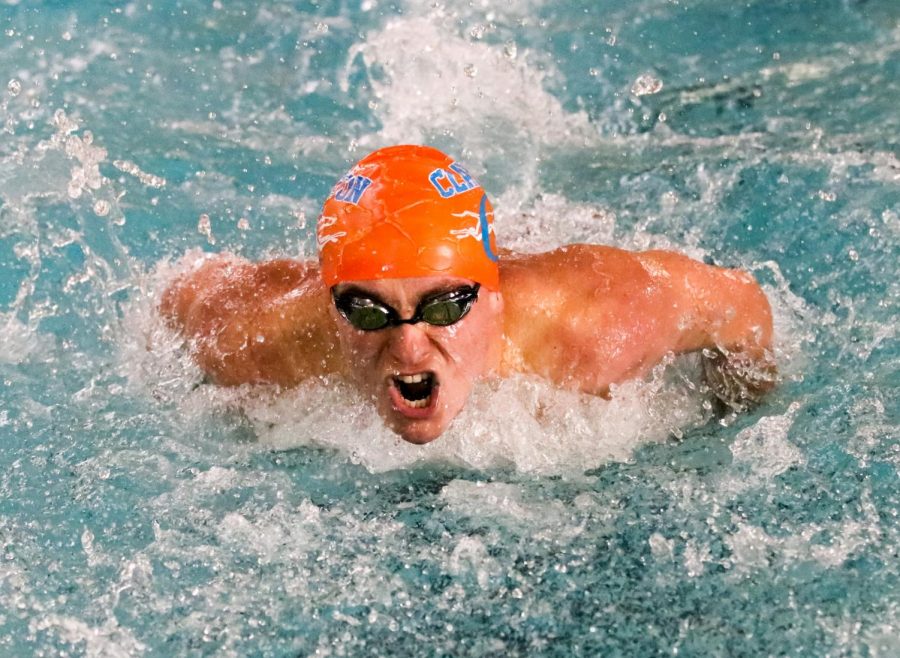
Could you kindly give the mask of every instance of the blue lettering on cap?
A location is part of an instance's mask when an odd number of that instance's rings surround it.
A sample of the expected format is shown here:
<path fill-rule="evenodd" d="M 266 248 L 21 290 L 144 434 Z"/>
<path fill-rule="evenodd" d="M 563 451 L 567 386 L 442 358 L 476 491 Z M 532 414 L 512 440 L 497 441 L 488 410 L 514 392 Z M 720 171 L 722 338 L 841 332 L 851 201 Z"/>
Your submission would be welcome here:
<path fill-rule="evenodd" d="M 340 180 L 335 189 L 334 198 L 339 201 L 357 204 L 364 193 L 372 183 L 372 180 L 362 175 L 351 175 L 349 174 Z"/>
<path fill-rule="evenodd" d="M 465 168 L 455 162 L 449 165 L 448 169 L 439 168 L 432 171 L 429 176 L 429 180 L 438 192 L 442 198 L 450 198 L 456 195 L 477 188 L 478 184 Z"/>
<path fill-rule="evenodd" d="M 449 169 L 451 170 L 460 176 L 463 182 L 464 189 L 461 191 L 466 191 L 474 188 L 478 186 L 478 184 L 464 167 L 458 163 L 455 162 L 449 165 Z"/>
<path fill-rule="evenodd" d="M 456 194 L 451 182 L 446 188 L 443 183 L 447 183 L 447 172 L 439 167 L 430 173 L 429 180 L 438 192 L 442 198 L 450 198 Z"/>

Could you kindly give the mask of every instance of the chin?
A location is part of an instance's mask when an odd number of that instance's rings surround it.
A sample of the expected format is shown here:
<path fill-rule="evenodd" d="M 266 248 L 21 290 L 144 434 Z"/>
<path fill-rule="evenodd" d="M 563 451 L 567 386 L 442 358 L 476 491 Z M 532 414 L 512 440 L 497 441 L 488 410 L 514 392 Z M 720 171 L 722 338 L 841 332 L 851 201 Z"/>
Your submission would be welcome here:
<path fill-rule="evenodd" d="M 446 423 L 437 424 L 435 423 L 397 423 L 391 427 L 403 440 L 416 445 L 423 445 L 431 442 L 440 437 L 446 429 Z"/>

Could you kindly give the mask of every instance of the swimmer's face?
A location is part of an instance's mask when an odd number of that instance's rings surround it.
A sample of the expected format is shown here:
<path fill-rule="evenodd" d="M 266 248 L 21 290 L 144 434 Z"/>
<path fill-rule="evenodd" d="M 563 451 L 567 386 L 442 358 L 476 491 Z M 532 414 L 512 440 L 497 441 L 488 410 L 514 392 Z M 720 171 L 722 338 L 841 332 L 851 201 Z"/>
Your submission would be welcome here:
<path fill-rule="evenodd" d="M 448 326 L 434 326 L 424 322 L 389 327 L 373 331 L 356 330 L 331 304 L 331 312 L 337 326 L 342 349 L 348 361 L 350 376 L 363 392 L 372 398 L 385 423 L 410 443 L 423 444 L 436 439 L 463 408 L 476 380 L 498 368 L 502 343 L 502 299 L 500 294 L 481 287 L 468 313 L 459 321 Z M 471 281 L 454 277 L 425 277 L 341 283 L 333 289 L 337 297 L 349 293 L 360 300 L 370 300 L 394 308 L 402 319 L 412 318 L 420 302 L 438 295 L 474 285 Z"/>

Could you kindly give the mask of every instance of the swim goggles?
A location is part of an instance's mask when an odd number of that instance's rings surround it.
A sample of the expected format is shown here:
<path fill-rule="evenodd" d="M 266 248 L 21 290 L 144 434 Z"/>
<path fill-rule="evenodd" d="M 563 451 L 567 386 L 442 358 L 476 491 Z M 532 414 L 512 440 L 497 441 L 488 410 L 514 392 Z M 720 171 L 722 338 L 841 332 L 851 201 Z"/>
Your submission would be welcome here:
<path fill-rule="evenodd" d="M 461 320 L 470 310 L 478 295 L 480 286 L 477 282 L 474 286 L 465 286 L 449 291 L 427 296 L 419 302 L 412 317 L 408 319 L 401 319 L 398 312 L 387 304 L 352 289 L 339 294 L 332 288 L 332 295 L 336 309 L 354 328 L 364 331 L 375 331 L 404 324 L 415 324 L 421 321 L 434 326 L 449 326 Z"/>

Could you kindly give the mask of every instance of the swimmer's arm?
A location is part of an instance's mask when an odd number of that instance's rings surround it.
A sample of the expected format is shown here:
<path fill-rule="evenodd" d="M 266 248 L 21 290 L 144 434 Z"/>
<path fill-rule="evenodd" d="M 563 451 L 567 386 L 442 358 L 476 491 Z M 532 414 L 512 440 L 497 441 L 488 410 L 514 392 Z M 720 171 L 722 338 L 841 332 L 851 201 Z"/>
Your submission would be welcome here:
<path fill-rule="evenodd" d="M 777 383 L 777 370 L 772 351 L 773 324 L 771 308 L 765 294 L 752 276 L 744 271 L 707 265 L 679 254 L 663 251 L 650 251 L 639 255 L 641 261 L 667 273 L 668 285 L 675 307 L 672 351 L 681 353 L 699 351 L 702 356 L 707 382 L 722 402 L 735 409 L 745 408 L 757 402 Z"/>
<path fill-rule="evenodd" d="M 160 311 L 170 324 L 190 341 L 194 360 L 214 382 L 223 385 L 238 385 L 246 383 L 270 383 L 290 386 L 310 376 L 325 374 L 335 369 L 335 342 L 324 305 L 325 292 L 316 275 L 310 276 L 309 265 L 295 261 L 280 260 L 257 264 L 228 256 L 220 256 L 205 261 L 192 271 L 175 280 L 162 296 Z"/>

